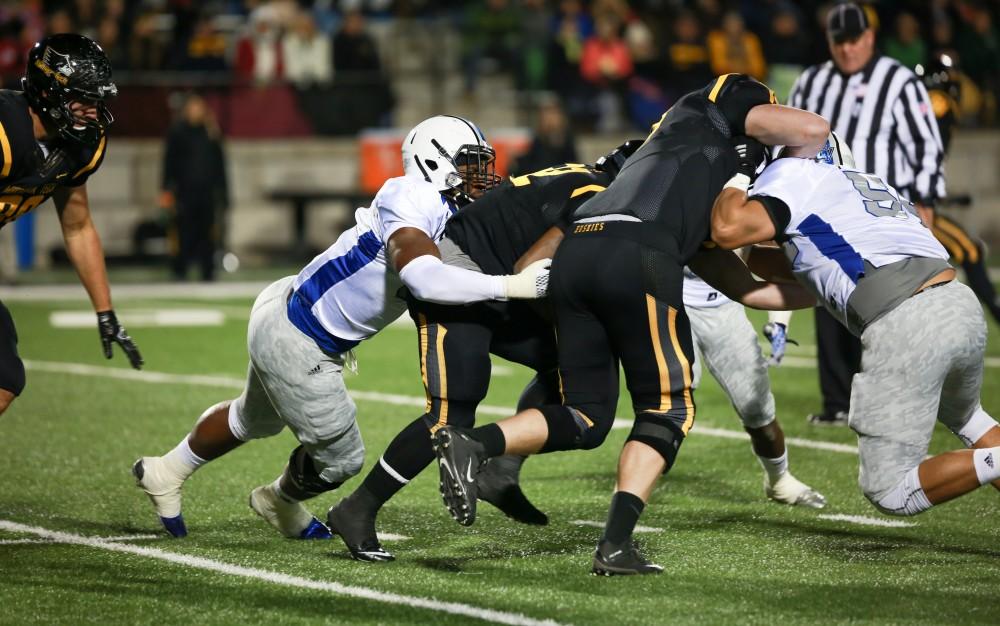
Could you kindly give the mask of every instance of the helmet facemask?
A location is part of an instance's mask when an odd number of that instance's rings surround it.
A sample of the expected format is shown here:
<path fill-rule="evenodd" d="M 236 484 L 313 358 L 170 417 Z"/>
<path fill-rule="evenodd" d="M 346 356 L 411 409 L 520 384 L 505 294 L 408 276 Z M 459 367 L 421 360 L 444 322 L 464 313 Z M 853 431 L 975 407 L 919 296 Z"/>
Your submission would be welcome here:
<path fill-rule="evenodd" d="M 495 173 L 495 165 L 496 155 L 494 149 L 488 145 L 465 144 L 460 147 L 454 155 L 448 155 L 444 148 L 433 139 L 432 142 L 442 155 L 453 166 L 454 171 L 447 174 L 445 181 L 449 188 L 453 189 L 474 199 L 479 197 L 488 190 L 498 185 L 502 179 Z"/>

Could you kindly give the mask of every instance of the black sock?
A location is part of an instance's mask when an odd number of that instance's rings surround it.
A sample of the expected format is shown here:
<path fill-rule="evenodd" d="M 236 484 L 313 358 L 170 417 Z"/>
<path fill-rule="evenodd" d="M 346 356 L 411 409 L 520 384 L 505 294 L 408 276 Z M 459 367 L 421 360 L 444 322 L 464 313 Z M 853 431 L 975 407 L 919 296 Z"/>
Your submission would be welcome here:
<path fill-rule="evenodd" d="M 506 447 L 506 440 L 502 429 L 495 423 L 491 423 L 474 429 L 470 433 L 471 437 L 483 444 L 487 457 L 493 457 L 504 454 Z"/>
<path fill-rule="evenodd" d="M 373 510 L 377 510 L 425 468 L 432 463 L 435 458 L 426 421 L 423 416 L 405 427 L 390 443 L 383 455 L 370 471 L 352 497 L 357 493 L 357 500 L 367 505 Z M 405 481 L 400 480 L 387 471 L 383 464 L 388 466 Z"/>
<path fill-rule="evenodd" d="M 644 509 L 645 504 L 638 496 L 624 491 L 618 491 L 613 495 L 606 525 L 602 540 L 617 545 L 624 543 L 630 537 L 639 518 Z"/>

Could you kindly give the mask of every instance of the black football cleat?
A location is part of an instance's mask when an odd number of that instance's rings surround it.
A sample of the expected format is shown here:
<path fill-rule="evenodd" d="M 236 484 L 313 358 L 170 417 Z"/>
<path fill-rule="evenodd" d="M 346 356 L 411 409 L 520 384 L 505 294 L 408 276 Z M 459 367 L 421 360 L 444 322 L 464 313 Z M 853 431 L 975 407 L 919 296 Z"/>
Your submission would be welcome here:
<path fill-rule="evenodd" d="M 521 523 L 533 525 L 545 525 L 549 522 L 547 515 L 535 507 L 524 494 L 519 483 L 519 473 L 525 457 L 514 455 L 504 455 L 490 459 L 479 472 L 478 499 L 490 503 L 510 518 Z"/>
<path fill-rule="evenodd" d="M 439 466 L 440 478 L 439 487 L 445 505 L 455 520 L 461 525 L 470 526 L 475 522 L 478 487 L 477 479 L 481 466 L 486 460 L 483 445 L 460 430 L 453 427 L 444 426 L 434 434 L 432 441 Z"/>
<path fill-rule="evenodd" d="M 351 506 L 348 497 L 329 510 L 327 516 L 327 525 L 331 532 L 341 537 L 349 551 L 352 558 L 356 560 L 368 562 L 383 562 L 396 560 L 394 555 L 383 548 L 378 539 L 375 528 L 375 517 L 361 507 Z"/>
<path fill-rule="evenodd" d="M 617 545 L 604 541 L 600 542 L 594 556 L 592 574 L 605 576 L 658 574 L 663 572 L 662 566 L 650 562 L 641 555 L 633 541 L 630 539 L 622 544 Z"/>

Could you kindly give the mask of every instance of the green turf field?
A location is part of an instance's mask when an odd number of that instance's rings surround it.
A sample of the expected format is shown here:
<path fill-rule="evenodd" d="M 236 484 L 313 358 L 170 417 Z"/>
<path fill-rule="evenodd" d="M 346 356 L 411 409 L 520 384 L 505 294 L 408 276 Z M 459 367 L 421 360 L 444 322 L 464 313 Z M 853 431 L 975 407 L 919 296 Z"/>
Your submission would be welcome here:
<path fill-rule="evenodd" d="M 288 434 L 250 444 L 199 471 L 186 485 L 184 510 L 191 536 L 177 541 L 163 535 L 144 495 L 134 487 L 128 469 L 137 456 L 164 453 L 186 433 L 203 408 L 236 395 L 245 367 L 245 324 L 251 298 L 221 301 L 117 300 L 125 320 L 132 309 L 199 308 L 222 311 L 227 319 L 222 327 L 129 328 L 147 360 L 145 374 L 130 379 L 120 351 L 110 363 L 102 358 L 95 328 L 56 329 L 48 322 L 51 311 L 87 310 L 84 302 L 7 302 L 17 323 L 22 354 L 29 364 L 27 390 L 0 422 L 0 623 L 186 624 L 463 623 L 478 617 L 515 625 L 547 620 L 565 624 L 728 623 L 996 623 L 995 599 L 1000 577 L 1000 496 L 990 487 L 913 519 L 887 518 L 873 509 L 857 490 L 853 434 L 847 430 L 807 426 L 803 415 L 818 407 L 810 313 L 797 315 L 791 328 L 804 345 L 790 348 L 791 363 L 771 373 L 779 415 L 788 437 L 847 445 L 833 450 L 790 445 L 792 471 L 828 496 L 829 507 L 821 512 L 784 507 L 764 500 L 759 469 L 747 442 L 723 435 L 740 431 L 738 420 L 713 381 L 697 391 L 698 420 L 670 476 L 659 485 L 640 523 L 656 531 L 639 534 L 645 551 L 667 569 L 660 577 L 604 579 L 588 575 L 595 540 L 603 521 L 614 480 L 615 461 L 627 431 L 615 429 L 601 450 L 543 456 L 527 462 L 523 476 L 526 493 L 550 515 L 551 525 L 540 529 L 517 526 L 484 504 L 473 528 L 456 526 L 439 501 L 436 468 L 420 476 L 382 511 L 380 530 L 405 537 L 385 542 L 399 559 L 386 565 L 351 562 L 340 542 L 300 542 L 281 539 L 246 507 L 249 490 L 276 477 L 294 443 Z M 367 443 L 366 472 L 394 433 L 422 412 L 415 333 L 405 326 L 391 327 L 359 349 L 360 374 L 346 379 L 351 390 L 369 392 L 358 399 L 359 421 Z M 1000 415 L 1000 329 L 992 325 L 983 404 Z M 522 369 L 505 366 L 494 379 L 488 405 L 510 407 L 528 376 Z M 877 526 L 826 518 L 821 515 L 859 516 L 912 526 Z M 956 447 L 957 439 L 939 431 L 932 452 Z M 335 492 L 312 503 L 319 516 L 343 494 Z M 388 403 L 379 393 L 413 397 Z M 629 416 L 627 398 L 619 408 L 619 417 Z"/>

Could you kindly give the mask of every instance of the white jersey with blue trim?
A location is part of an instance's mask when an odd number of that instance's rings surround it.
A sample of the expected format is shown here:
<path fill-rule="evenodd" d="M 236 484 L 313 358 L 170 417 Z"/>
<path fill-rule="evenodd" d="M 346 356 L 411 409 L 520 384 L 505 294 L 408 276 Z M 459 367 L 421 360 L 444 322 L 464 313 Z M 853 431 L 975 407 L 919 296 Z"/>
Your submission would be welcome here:
<path fill-rule="evenodd" d="M 912 204 L 876 175 L 817 162 L 809 159 L 783 158 L 766 167 L 752 188 L 750 198 L 768 196 L 780 199 L 789 207 L 790 221 L 784 233 L 783 245 L 795 274 L 836 317 L 846 320 L 847 302 L 864 274 L 866 262 L 877 268 L 910 258 L 948 259 L 948 253 L 921 222 Z"/>
<path fill-rule="evenodd" d="M 685 307 L 704 308 L 715 308 L 732 301 L 729 298 L 710 285 L 685 266 L 684 268 L 683 301 Z"/>
<path fill-rule="evenodd" d="M 435 242 L 441 241 L 447 220 L 458 209 L 435 186 L 419 178 L 403 176 L 389 179 L 377 193 L 371 207 L 358 209 L 355 214 L 356 225 L 341 235 L 334 244 L 310 262 L 296 277 L 288 306 L 288 315 L 291 322 L 329 352 L 338 353 L 351 349 L 361 341 L 375 334 L 406 311 L 406 302 L 396 295 L 403 284 L 397 273 L 387 262 L 386 245 L 390 237 L 401 228 L 418 228 Z"/>

